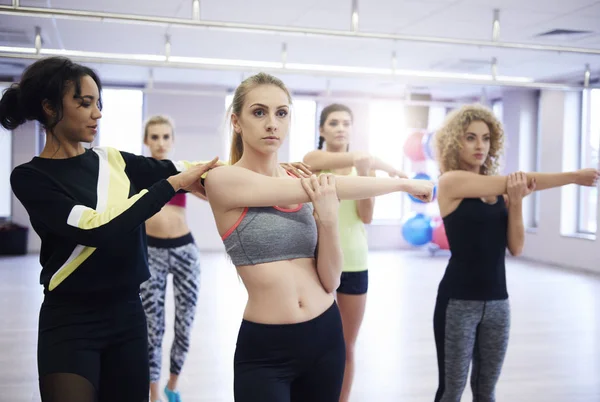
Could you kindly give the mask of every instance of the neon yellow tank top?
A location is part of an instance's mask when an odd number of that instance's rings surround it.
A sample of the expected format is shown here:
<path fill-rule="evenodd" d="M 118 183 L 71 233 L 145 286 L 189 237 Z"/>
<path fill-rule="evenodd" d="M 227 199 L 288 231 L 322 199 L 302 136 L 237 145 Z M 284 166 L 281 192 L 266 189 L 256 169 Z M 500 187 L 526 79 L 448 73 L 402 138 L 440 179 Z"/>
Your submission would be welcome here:
<path fill-rule="evenodd" d="M 355 272 L 367 270 L 368 266 L 368 247 L 366 229 L 358 214 L 357 207 L 357 202 L 353 200 L 341 200 L 339 211 L 339 229 L 341 246 L 344 258 L 343 272 Z M 354 166 L 349 176 L 358 176 Z M 320 173 L 333 173 L 329 170 L 324 170 Z"/>

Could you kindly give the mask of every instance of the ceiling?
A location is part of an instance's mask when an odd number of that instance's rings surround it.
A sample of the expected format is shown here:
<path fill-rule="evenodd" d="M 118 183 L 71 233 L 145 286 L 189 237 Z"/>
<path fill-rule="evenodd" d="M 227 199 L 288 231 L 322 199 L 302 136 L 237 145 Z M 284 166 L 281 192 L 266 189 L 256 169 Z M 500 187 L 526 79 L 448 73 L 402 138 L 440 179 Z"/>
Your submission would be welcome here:
<path fill-rule="evenodd" d="M 164 54 L 165 35 L 170 34 L 171 55 L 181 56 L 280 62 L 283 41 L 287 44 L 287 63 L 383 68 L 390 68 L 392 52 L 396 52 L 396 68 L 414 70 L 490 74 L 492 58 L 496 58 L 498 75 L 527 77 L 546 82 L 581 83 L 586 63 L 590 65 L 593 79 L 600 73 L 600 54 L 595 55 L 374 39 L 256 32 L 108 22 L 0 14 L 0 46 L 34 47 L 35 26 L 41 27 L 44 48 L 132 54 Z M 499 9 L 500 41 L 600 49 L 600 0 L 358 0 L 359 31 L 364 32 L 491 41 L 493 10 Z M 201 20 L 350 31 L 351 27 L 352 0 L 200 0 Z M 319 93 L 360 93 L 383 96 L 403 96 L 408 91 L 429 93 L 435 98 L 446 99 L 481 95 L 483 85 L 434 82 L 393 77 L 355 77 L 331 74 L 283 74 L 277 74 L 296 92 Z M 192 18 L 192 1 L 110 0 L 20 0 L 20 6 L 94 11 L 167 17 Z M 152 76 L 155 83 L 165 83 L 233 88 L 252 71 L 153 67 Z M 152 68 L 145 66 L 88 63 L 98 70 L 104 82 L 131 85 L 146 85 Z M 26 60 L 4 59 L 0 55 L 0 77 L 18 77 Z M 581 33 L 541 35 L 556 30 L 586 31 Z M 485 90 L 489 97 L 498 93 L 501 88 L 488 86 Z M 11 5 L 10 1 L 0 0 L 0 4 Z"/>

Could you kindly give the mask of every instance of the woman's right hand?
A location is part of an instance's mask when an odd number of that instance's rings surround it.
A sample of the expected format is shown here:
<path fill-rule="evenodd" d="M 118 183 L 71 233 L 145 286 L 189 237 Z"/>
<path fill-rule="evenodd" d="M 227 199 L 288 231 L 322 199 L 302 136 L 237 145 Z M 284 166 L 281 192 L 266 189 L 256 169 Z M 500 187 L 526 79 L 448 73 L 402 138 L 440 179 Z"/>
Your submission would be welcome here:
<path fill-rule="evenodd" d="M 173 187 L 175 191 L 179 191 L 181 189 L 197 194 L 205 195 L 205 191 L 203 187 L 200 183 L 201 176 L 212 168 L 223 165 L 221 162 L 218 162 L 218 157 L 216 157 L 208 163 L 196 165 L 176 175 L 172 176 L 167 179 Z"/>
<path fill-rule="evenodd" d="M 433 197 L 434 184 L 432 181 L 416 179 L 404 179 L 408 182 L 408 187 L 406 191 L 421 201 L 426 202 L 431 202 Z"/>

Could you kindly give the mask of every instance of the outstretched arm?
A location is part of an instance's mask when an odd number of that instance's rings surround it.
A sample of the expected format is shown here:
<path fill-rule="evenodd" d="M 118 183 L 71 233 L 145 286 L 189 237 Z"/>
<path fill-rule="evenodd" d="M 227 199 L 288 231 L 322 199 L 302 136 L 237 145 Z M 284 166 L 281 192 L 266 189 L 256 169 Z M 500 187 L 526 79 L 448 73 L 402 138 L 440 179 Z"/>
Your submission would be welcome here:
<path fill-rule="evenodd" d="M 227 210 L 242 207 L 258 207 L 278 205 L 286 205 L 309 202 L 310 200 L 300 181 L 287 178 L 269 177 L 237 166 L 227 166 L 213 169 L 206 175 L 205 184 L 208 197 L 223 208 Z M 408 192 L 416 196 L 423 196 L 426 200 L 430 200 L 434 184 L 428 181 L 393 178 L 361 177 L 354 177 L 338 176 L 336 180 L 336 189 L 338 198 L 346 200 L 358 200 L 390 193 L 403 191 Z"/>
<path fill-rule="evenodd" d="M 354 161 L 356 156 L 356 152 L 330 152 L 322 150 L 315 150 L 305 154 L 303 161 L 311 167 L 315 171 L 341 169 L 354 166 Z"/>
<path fill-rule="evenodd" d="M 208 164 L 210 161 L 194 161 L 182 160 L 174 161 L 166 159 L 160 160 L 153 158 L 120 151 L 120 153 L 125 163 L 125 168 L 132 181 L 138 189 L 143 189 L 148 188 L 158 181 L 187 170 L 195 166 Z M 298 177 L 308 177 L 311 173 L 308 166 L 300 162 L 293 162 L 289 163 L 280 163 L 282 168 Z M 194 192 L 194 195 L 206 200 L 206 197 L 200 192 Z M 217 160 L 216 166 L 224 166 L 227 164 Z"/>
<path fill-rule="evenodd" d="M 347 168 L 352 166 L 356 166 L 358 170 L 360 164 L 367 162 L 372 170 L 378 170 L 386 172 L 391 176 L 406 177 L 403 173 L 399 171 L 391 165 L 376 157 L 364 152 L 330 152 L 322 150 L 314 150 L 305 155 L 304 162 L 310 166 L 315 171 L 339 169 Z"/>
<path fill-rule="evenodd" d="M 527 183 L 535 182 L 537 190 L 543 190 L 557 187 L 561 187 L 570 184 L 577 184 L 578 171 L 573 172 L 553 173 L 546 173 L 530 172 L 526 173 L 527 177 Z"/>
<path fill-rule="evenodd" d="M 470 172 L 457 170 L 444 173 L 439 180 L 439 191 L 440 195 L 450 199 L 467 198 L 476 198 L 502 195 L 507 193 L 507 180 L 508 176 L 490 176 L 482 175 Z M 537 190 L 543 190 L 571 184 L 593 186 L 599 175 L 597 169 L 583 169 L 574 172 L 554 173 L 543 173 L 531 172 L 525 173 L 528 186 L 535 182 Z"/>
<path fill-rule="evenodd" d="M 361 221 L 365 224 L 370 224 L 373 218 L 375 198 L 371 197 L 366 199 L 358 200 L 356 203 L 357 213 Z M 371 170 L 372 171 L 366 172 L 367 171 L 360 172 L 359 170 L 359 175 L 369 177 L 375 177 L 375 172 Z"/>

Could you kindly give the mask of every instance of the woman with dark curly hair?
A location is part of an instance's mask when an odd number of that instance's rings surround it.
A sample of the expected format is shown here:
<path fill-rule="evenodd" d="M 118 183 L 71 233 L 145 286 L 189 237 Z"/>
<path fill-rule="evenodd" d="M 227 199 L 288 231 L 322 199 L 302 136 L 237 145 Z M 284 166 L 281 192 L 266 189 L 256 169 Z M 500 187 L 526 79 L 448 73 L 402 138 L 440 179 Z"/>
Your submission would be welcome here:
<path fill-rule="evenodd" d="M 563 173 L 513 173 L 507 176 L 498 175 L 499 162 L 504 148 L 504 135 L 502 125 L 490 110 L 480 105 L 469 105 L 452 112 L 436 135 L 437 157 L 440 167 L 438 202 L 450 246 L 451 256 L 439 288 L 434 315 L 434 332 L 437 350 L 439 377 L 439 386 L 435 398 L 435 402 L 459 402 L 465 387 L 470 363 L 473 362 L 471 384 L 474 402 L 495 402 L 495 387 L 500 375 L 509 339 L 510 313 L 505 273 L 505 248 L 513 255 L 520 255 L 524 245 L 524 228 L 522 216 L 522 199 L 533 191 L 573 184 L 594 186 L 600 173 L 595 168 Z"/>

